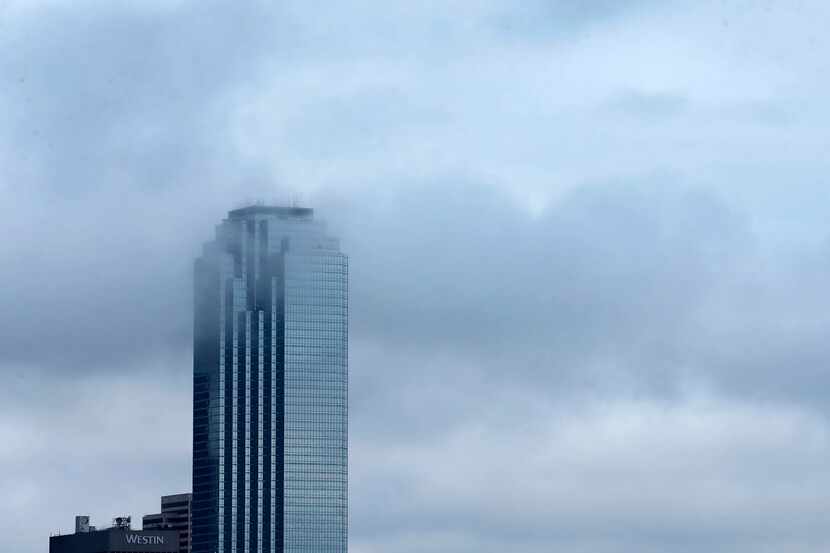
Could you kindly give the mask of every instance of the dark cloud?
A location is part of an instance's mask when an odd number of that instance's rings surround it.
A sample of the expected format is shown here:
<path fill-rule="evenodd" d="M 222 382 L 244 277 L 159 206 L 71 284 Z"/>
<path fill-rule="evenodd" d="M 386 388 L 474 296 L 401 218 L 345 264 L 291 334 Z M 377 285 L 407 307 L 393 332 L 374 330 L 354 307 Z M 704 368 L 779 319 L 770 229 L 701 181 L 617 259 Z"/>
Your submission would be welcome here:
<path fill-rule="evenodd" d="M 516 350 L 541 356 L 536 361 L 556 364 L 550 370 L 566 371 L 571 363 L 581 367 L 592 359 L 642 354 L 643 349 L 669 348 L 688 327 L 700 304 L 755 246 L 743 219 L 709 193 L 620 184 L 588 188 L 565 197 L 554 207 L 533 218 L 509 206 L 503 195 L 472 186 L 411 190 L 389 202 L 360 200 L 370 211 L 356 204 L 342 211 L 354 221 L 344 223 L 345 240 L 355 257 L 353 294 L 355 330 L 401 345 L 430 344 L 432 348 L 453 350 L 491 360 Z"/>

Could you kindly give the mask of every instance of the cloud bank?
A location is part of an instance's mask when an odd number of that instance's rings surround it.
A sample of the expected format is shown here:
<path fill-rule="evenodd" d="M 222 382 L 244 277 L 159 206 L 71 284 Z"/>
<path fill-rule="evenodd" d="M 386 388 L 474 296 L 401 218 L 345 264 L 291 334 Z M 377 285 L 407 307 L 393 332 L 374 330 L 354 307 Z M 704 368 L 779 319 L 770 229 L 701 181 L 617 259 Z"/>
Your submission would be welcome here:
<path fill-rule="evenodd" d="M 351 550 L 357 553 L 539 551 L 810 552 L 827 550 L 828 426 L 828 207 L 826 144 L 827 7 L 819 2 L 522 2 L 391 3 L 363 0 L 320 7 L 302 3 L 150 2 L 140 5 L 47 1 L 5 3 L 0 10 L 0 316 L 0 474 L 0 530 L 15 552 L 43 551 L 50 532 L 69 529 L 74 513 L 90 513 L 100 525 L 116 514 L 155 512 L 158 496 L 189 488 L 191 262 L 227 210 L 258 200 L 314 206 L 351 256 Z"/>

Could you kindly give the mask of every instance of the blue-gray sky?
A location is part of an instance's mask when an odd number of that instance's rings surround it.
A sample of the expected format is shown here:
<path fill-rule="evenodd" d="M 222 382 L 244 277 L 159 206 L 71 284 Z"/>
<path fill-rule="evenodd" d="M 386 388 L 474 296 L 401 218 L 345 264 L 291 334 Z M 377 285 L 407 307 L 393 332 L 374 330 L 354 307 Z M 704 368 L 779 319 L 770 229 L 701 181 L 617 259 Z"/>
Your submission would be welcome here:
<path fill-rule="evenodd" d="M 353 553 L 465 553 L 820 552 L 830 547 L 830 346 L 830 187 L 827 183 L 830 69 L 829 5 L 818 0 L 620 1 L 494 0 L 306 2 L 0 0 L 0 372 L 0 549 L 24 553 L 44 552 L 50 532 L 70 529 L 74 513 L 89 513 L 100 525 L 116 514 L 140 515 L 157 510 L 158 496 L 190 488 L 191 260 L 226 211 L 257 200 L 315 206 L 351 257 L 351 549 Z"/>

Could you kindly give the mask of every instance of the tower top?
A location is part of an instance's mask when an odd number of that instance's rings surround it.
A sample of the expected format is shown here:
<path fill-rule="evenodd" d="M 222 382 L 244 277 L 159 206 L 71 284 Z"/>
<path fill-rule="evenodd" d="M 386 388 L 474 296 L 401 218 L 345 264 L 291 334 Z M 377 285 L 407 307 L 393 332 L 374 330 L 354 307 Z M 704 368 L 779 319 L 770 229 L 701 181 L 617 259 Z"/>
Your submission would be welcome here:
<path fill-rule="evenodd" d="M 255 205 L 232 210 L 228 214 L 229 219 L 243 219 L 257 214 L 264 215 L 275 215 L 284 218 L 292 218 L 311 219 L 313 216 L 313 208 L 275 206 Z"/>

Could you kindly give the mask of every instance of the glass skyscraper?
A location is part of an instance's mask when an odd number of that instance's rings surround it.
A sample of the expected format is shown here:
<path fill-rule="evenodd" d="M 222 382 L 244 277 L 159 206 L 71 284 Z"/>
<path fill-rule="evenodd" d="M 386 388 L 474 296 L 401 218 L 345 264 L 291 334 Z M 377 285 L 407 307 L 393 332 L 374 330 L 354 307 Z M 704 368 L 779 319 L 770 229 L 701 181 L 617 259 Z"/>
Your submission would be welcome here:
<path fill-rule="evenodd" d="M 339 244 L 307 208 L 253 206 L 229 212 L 195 264 L 193 474 L 192 553 L 345 553 L 347 549 L 347 431 L 348 259 L 339 250 Z"/>

